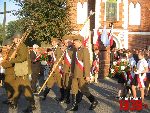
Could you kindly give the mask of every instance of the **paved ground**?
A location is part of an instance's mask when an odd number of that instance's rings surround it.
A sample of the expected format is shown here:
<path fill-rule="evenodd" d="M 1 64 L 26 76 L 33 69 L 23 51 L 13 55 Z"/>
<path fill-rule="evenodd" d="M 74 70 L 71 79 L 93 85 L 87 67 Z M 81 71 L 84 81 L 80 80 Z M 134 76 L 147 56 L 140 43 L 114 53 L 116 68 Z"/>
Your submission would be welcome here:
<path fill-rule="evenodd" d="M 78 112 L 75 112 L 76 113 L 129 113 L 127 112 L 121 112 L 119 109 L 119 105 L 118 100 L 117 100 L 114 98 L 117 94 L 117 82 L 111 79 L 107 79 L 103 80 L 99 80 L 99 83 L 97 84 L 91 84 L 90 86 L 90 90 L 93 95 L 98 99 L 99 103 L 99 104 L 95 110 L 93 111 L 89 111 L 88 108 L 91 105 L 85 96 L 82 101 L 79 105 L 79 109 Z M 68 113 L 64 110 L 68 107 L 67 106 L 66 104 L 60 104 L 55 100 L 56 94 L 58 97 L 58 91 L 57 87 L 53 87 L 55 88 L 55 90 L 50 92 L 46 101 L 39 101 L 41 100 L 37 97 L 35 97 L 36 101 L 37 110 L 33 112 L 36 113 Z M 2 101 L 6 99 L 6 95 L 5 95 L 3 90 L 1 88 L 0 91 L 0 113 L 22 113 L 22 110 L 26 108 L 27 104 L 27 103 L 23 96 L 19 101 L 19 105 L 17 110 L 13 110 L 6 105 L 2 104 Z M 147 97 L 145 102 L 148 104 L 148 109 L 144 109 L 139 113 L 150 113 L 150 97 Z M 74 112 L 67 112 L 70 113 L 74 113 Z M 131 113 L 135 113 L 137 112 L 133 112 Z"/>

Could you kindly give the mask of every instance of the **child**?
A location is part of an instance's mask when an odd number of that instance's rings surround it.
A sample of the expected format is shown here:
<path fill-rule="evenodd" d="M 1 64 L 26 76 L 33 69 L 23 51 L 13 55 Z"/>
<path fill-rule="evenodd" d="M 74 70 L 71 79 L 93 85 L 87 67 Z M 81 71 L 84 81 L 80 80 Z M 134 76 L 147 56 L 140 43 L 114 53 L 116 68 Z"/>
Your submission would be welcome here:
<path fill-rule="evenodd" d="M 137 98 L 136 90 L 136 86 L 138 86 L 140 90 L 141 94 L 142 102 L 144 102 L 144 92 L 145 84 L 144 83 L 146 79 L 146 74 L 148 71 L 148 64 L 144 57 L 144 54 L 141 50 L 138 55 L 139 59 L 140 59 L 137 64 L 137 69 L 135 70 L 135 74 L 134 78 L 132 82 L 132 86 L 133 96 L 135 98 Z"/>
<path fill-rule="evenodd" d="M 129 91 L 131 95 L 132 92 L 131 83 L 134 77 L 134 67 L 136 67 L 136 62 L 133 57 L 132 53 L 129 51 L 128 52 L 127 56 L 128 54 L 128 65 L 126 69 L 127 80 L 126 89 L 127 90 L 126 94 L 129 94 Z"/>

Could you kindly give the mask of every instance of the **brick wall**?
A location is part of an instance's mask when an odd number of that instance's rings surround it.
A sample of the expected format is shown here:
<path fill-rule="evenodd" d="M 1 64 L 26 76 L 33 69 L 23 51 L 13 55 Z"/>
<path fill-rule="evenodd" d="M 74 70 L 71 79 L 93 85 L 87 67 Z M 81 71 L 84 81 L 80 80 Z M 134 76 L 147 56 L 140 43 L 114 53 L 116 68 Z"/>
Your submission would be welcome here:
<path fill-rule="evenodd" d="M 129 31 L 147 32 L 149 31 L 150 33 L 150 6 L 149 8 L 150 4 L 150 0 L 129 0 L 129 3 L 132 2 L 135 4 L 138 2 L 140 3 L 141 7 L 141 25 L 137 26 L 129 26 L 129 29 L 128 27 Z"/>
<path fill-rule="evenodd" d="M 149 45 L 150 47 L 150 34 L 149 36 L 139 35 L 129 35 L 129 39 L 128 37 L 129 43 L 129 49 L 135 49 L 133 48 L 138 49 L 146 49 Z"/>
<path fill-rule="evenodd" d="M 150 1 L 148 0 L 129 0 L 129 3 L 132 2 L 135 4 L 138 2 L 140 3 L 141 7 L 141 25 L 137 26 L 129 26 L 128 28 L 130 33 L 131 32 L 150 32 L 150 10 L 149 5 L 150 7 Z M 133 49 L 134 48 L 139 49 L 148 48 L 146 47 L 150 46 L 150 35 L 130 35 L 128 36 L 129 44 L 128 42 L 129 46 L 129 49 Z"/>
<path fill-rule="evenodd" d="M 150 32 L 150 7 L 149 9 L 150 4 L 150 0 L 129 0 L 128 5 L 132 2 L 135 4 L 138 2 L 140 3 L 141 7 L 141 25 L 137 26 L 130 26 L 129 24 L 128 28 L 129 32 Z M 148 44 L 149 46 L 150 44 L 150 36 L 138 35 L 129 35 L 128 39 L 129 43 L 128 42 L 130 50 L 131 49 L 134 48 L 142 49 L 140 48 L 146 48 Z M 76 21 L 77 15 L 77 4 L 78 0 L 68 0 L 68 4 L 70 5 L 70 11 L 69 11 L 71 23 L 73 27 L 73 30 L 80 30 L 82 26 L 82 25 L 77 24 L 77 19 Z M 114 24 L 114 28 L 117 29 L 123 29 L 122 24 L 123 24 L 123 20 L 122 19 L 124 18 L 123 11 L 123 6 L 124 8 L 123 0 L 119 5 L 119 21 L 115 23 Z M 100 11 L 101 13 L 100 18 L 101 18 L 100 22 L 103 29 L 104 23 L 104 22 L 105 3 L 101 1 L 101 7 Z M 92 10 L 95 11 L 95 1 L 97 0 L 88 0 L 88 13 Z M 95 25 L 95 18 L 96 17 L 92 16 L 90 22 L 90 30 L 92 31 L 94 29 Z M 107 26 L 107 28 L 111 28 L 109 26 L 110 22 L 106 22 Z M 82 2 L 87 1 L 87 0 L 79 0 Z M 137 45 L 138 43 L 138 47 Z"/>

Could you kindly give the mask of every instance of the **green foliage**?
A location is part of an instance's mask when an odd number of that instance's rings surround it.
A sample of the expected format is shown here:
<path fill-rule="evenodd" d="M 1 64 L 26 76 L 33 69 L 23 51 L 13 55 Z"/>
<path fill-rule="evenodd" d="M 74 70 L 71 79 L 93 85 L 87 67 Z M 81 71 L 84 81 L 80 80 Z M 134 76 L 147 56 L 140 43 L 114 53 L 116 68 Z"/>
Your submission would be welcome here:
<path fill-rule="evenodd" d="M 67 18 L 68 12 L 68 7 L 66 7 L 66 0 L 42 0 L 40 4 L 39 2 L 35 3 L 27 2 L 19 3 L 20 6 L 21 4 L 22 10 L 15 14 L 19 16 L 18 17 L 23 19 L 22 23 L 20 27 L 22 27 L 25 29 L 26 29 L 30 26 L 34 27 L 33 28 L 32 32 L 30 34 L 31 37 L 38 40 L 42 41 L 46 40 L 49 41 L 51 37 L 55 37 L 60 38 L 66 34 L 70 34 L 71 31 L 70 22 L 69 18 Z"/>
<path fill-rule="evenodd" d="M 7 34 L 6 38 L 8 39 L 12 37 L 15 33 L 20 33 L 24 32 L 23 20 L 21 18 L 20 20 L 12 21 L 9 22 L 6 28 L 7 30 Z"/>
<path fill-rule="evenodd" d="M 3 27 L 0 23 L 0 44 L 2 44 L 3 40 Z"/>

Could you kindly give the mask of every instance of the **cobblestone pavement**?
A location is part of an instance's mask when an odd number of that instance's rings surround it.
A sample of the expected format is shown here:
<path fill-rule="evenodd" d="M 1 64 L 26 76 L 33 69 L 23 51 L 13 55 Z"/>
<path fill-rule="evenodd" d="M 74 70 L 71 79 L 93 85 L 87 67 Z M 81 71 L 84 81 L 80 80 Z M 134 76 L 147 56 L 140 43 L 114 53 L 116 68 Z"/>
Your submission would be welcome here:
<path fill-rule="evenodd" d="M 99 83 L 97 84 L 91 84 L 90 86 L 90 90 L 93 95 L 98 99 L 99 103 L 99 104 L 95 110 L 91 111 L 88 110 L 88 107 L 91 105 L 86 97 L 84 97 L 82 101 L 79 105 L 79 109 L 78 112 L 75 112 L 76 113 L 137 113 L 135 112 L 128 112 L 123 111 L 121 112 L 119 109 L 119 103 L 117 99 L 115 99 L 115 97 L 117 94 L 117 83 L 115 80 L 110 79 L 106 79 L 102 80 L 99 80 Z M 64 110 L 68 107 L 67 106 L 66 104 L 60 104 L 55 100 L 56 96 L 58 96 L 59 93 L 57 92 L 59 91 L 57 87 L 56 86 L 52 89 L 54 90 L 50 92 L 46 101 L 40 101 L 39 97 L 35 97 L 37 109 L 32 113 L 74 113 L 74 112 L 67 112 Z M 22 113 L 22 110 L 26 108 L 27 104 L 27 102 L 23 96 L 21 98 L 19 101 L 19 105 L 17 110 L 13 110 L 6 105 L 2 104 L 2 101 L 6 99 L 6 96 L 3 89 L 1 87 L 0 92 L 0 113 Z M 150 97 L 147 97 L 145 101 L 148 105 L 148 109 L 144 109 L 138 113 L 150 113 Z"/>

